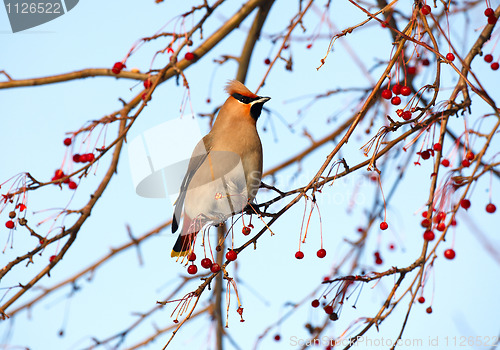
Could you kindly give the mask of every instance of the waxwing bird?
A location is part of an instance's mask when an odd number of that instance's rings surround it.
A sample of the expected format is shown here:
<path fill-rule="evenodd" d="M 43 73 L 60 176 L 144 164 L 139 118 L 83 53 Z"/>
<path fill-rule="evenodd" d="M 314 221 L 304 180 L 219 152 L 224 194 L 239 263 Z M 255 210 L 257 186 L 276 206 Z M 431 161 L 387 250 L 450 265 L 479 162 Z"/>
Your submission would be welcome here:
<path fill-rule="evenodd" d="M 182 229 L 171 253 L 172 257 L 185 256 L 190 251 L 197 233 L 206 225 L 218 225 L 233 215 L 241 212 L 247 205 L 253 201 L 261 183 L 263 158 L 261 142 L 256 127 L 256 123 L 261 113 L 263 105 L 270 97 L 262 97 L 253 93 L 240 82 L 234 80 L 229 82 L 225 89 L 230 96 L 221 108 L 210 132 L 198 143 L 193 152 L 175 204 L 172 226 L 172 232 L 176 233 L 183 211 L 183 222 Z"/>

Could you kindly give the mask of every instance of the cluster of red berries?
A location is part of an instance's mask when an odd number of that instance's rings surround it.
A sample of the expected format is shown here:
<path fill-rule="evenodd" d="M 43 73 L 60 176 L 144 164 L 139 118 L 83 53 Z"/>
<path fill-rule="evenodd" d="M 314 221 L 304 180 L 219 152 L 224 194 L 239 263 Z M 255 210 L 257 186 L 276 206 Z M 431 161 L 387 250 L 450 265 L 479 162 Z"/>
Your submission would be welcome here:
<path fill-rule="evenodd" d="M 500 66 L 499 62 L 493 62 L 492 64 L 493 59 L 493 55 L 491 54 L 486 54 L 484 57 L 484 61 L 491 64 L 490 66 L 492 70 L 498 70 Z"/>
<path fill-rule="evenodd" d="M 433 223 L 429 218 L 428 213 L 429 212 L 425 211 L 422 214 L 423 219 L 421 222 L 421 226 L 427 230 L 424 233 L 424 239 L 431 241 L 434 239 L 434 235 L 431 230 L 434 221 L 435 229 L 441 232 L 445 230 L 446 226 L 444 222 L 447 214 L 441 211 L 436 214 L 433 219 Z M 456 226 L 456 220 L 454 219 L 449 223 L 453 226 Z"/>
<path fill-rule="evenodd" d="M 205 258 L 201 260 L 201 266 L 206 269 L 210 269 L 213 274 L 221 270 L 220 265 L 216 263 L 213 263 L 211 259 L 206 257 Z M 188 259 L 192 264 L 188 266 L 187 271 L 188 273 L 193 275 L 197 273 L 198 269 L 194 262 L 196 259 L 196 254 L 193 252 L 189 254 Z"/>
<path fill-rule="evenodd" d="M 95 155 L 92 153 L 87 153 L 85 154 L 74 154 L 72 158 L 75 163 L 84 163 L 91 162 L 95 160 Z M 70 146 L 72 143 L 72 139 L 70 138 L 65 138 L 63 142 L 65 146 Z M 52 181 L 59 179 L 60 178 L 53 178 Z M 57 176 L 57 171 L 56 174 Z"/>
<path fill-rule="evenodd" d="M 422 304 L 425 303 L 425 298 L 422 296 L 421 296 L 417 299 L 418 301 L 418 302 Z M 426 313 L 431 314 L 432 312 L 433 311 L 431 306 L 430 306 L 426 308 Z"/>
<path fill-rule="evenodd" d="M 248 226 L 244 226 L 242 229 L 242 231 L 243 235 L 247 236 L 248 235 L 251 233 L 251 229 L 254 228 L 253 224 L 250 223 Z"/>
<path fill-rule="evenodd" d="M 435 239 L 435 235 L 431 228 L 432 228 L 432 224 L 428 218 L 427 211 L 425 211 L 421 214 L 424 218 L 424 220 L 422 220 L 422 224 L 426 229 L 426 230 L 423 235 L 424 240 L 428 241 L 432 241 Z M 433 220 L 435 227 L 436 230 L 442 232 L 446 229 L 446 223 L 444 222 L 447 214 L 442 211 L 440 211 L 434 216 Z"/>
<path fill-rule="evenodd" d="M 402 109 L 398 109 L 397 111 L 396 109 L 396 114 L 400 117 L 406 121 L 410 120 L 412 116 L 412 111 L 408 110 L 404 111 Z"/>
<path fill-rule="evenodd" d="M 113 65 L 112 71 L 114 74 L 118 74 L 124 69 L 122 68 L 126 68 L 126 65 L 122 62 L 117 62 Z"/>
<path fill-rule="evenodd" d="M 465 157 L 462 161 L 462 163 L 461 163 L 463 167 L 469 167 L 472 161 L 475 159 L 475 155 L 472 151 L 468 151 L 465 156 Z"/>
<path fill-rule="evenodd" d="M 61 183 L 57 180 L 60 180 L 66 176 L 62 170 L 61 169 L 57 169 L 55 172 L 54 176 L 52 177 L 52 181 L 58 181 L 58 183 Z M 61 182 L 63 183 L 66 184 L 67 184 L 70 189 L 74 190 L 77 188 L 77 184 L 73 181 L 68 178 Z"/>
<path fill-rule="evenodd" d="M 17 215 L 15 211 L 14 210 L 9 212 L 9 220 L 5 222 L 5 227 L 9 229 L 13 229 L 15 226 L 15 224 L 13 220 L 15 219 Z M 17 209 L 21 212 L 22 212 L 26 209 L 26 205 L 22 203 L 20 203 L 16 205 L 15 209 Z"/>
<path fill-rule="evenodd" d="M 395 105 L 399 105 L 401 102 L 401 98 L 397 95 L 408 96 L 411 94 L 411 89 L 407 86 L 402 85 L 398 84 L 396 84 L 391 88 L 393 89 L 384 89 L 381 94 L 382 98 L 386 99 L 387 100 L 391 99 L 391 104 Z M 394 94 L 396 96 L 393 96 L 393 92 Z M 411 74 L 413 73 L 408 72 Z"/>
<path fill-rule="evenodd" d="M 488 24 L 492 25 L 496 24 L 496 23 L 498 19 L 495 14 L 494 10 L 491 8 L 487 8 L 484 12 L 484 14 L 487 18 Z"/>
<path fill-rule="evenodd" d="M 434 157 L 436 151 L 440 151 L 442 148 L 441 144 L 439 143 L 435 143 L 432 148 L 428 148 L 428 149 L 417 152 L 415 153 L 418 155 L 423 159 L 426 160 L 428 160 L 431 156 Z"/>
<path fill-rule="evenodd" d="M 327 253 L 325 249 L 322 248 L 318 250 L 316 254 L 318 258 L 322 258 L 326 257 Z M 295 253 L 295 258 L 299 260 L 303 259 L 304 257 L 304 253 L 300 250 Z"/>
<path fill-rule="evenodd" d="M 72 160 L 76 163 L 82 163 L 91 162 L 95 160 L 95 157 L 93 153 L 88 153 L 86 154 L 74 154 Z"/>
<path fill-rule="evenodd" d="M 375 264 L 380 265 L 384 262 L 383 261 L 381 257 L 380 252 L 376 251 L 374 254 L 375 258 Z"/>

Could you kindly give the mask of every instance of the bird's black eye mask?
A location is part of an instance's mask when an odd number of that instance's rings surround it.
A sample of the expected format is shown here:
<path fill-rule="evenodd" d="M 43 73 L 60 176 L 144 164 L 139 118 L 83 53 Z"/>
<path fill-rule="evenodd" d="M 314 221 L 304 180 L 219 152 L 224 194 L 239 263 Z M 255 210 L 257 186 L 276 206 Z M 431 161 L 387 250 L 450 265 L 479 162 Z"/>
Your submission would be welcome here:
<path fill-rule="evenodd" d="M 245 104 L 248 104 L 258 99 L 259 99 L 259 97 L 253 98 L 239 94 L 240 93 L 235 93 L 231 95 L 232 97 Z"/>

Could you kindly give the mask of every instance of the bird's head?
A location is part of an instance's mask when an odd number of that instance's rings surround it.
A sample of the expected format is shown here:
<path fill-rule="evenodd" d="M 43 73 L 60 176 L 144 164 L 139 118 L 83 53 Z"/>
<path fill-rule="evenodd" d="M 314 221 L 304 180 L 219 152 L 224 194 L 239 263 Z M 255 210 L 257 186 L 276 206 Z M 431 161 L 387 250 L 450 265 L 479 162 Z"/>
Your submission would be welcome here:
<path fill-rule="evenodd" d="M 263 104 L 271 99 L 270 97 L 265 97 L 259 96 L 250 91 L 247 87 L 240 82 L 236 80 L 231 80 L 227 85 L 225 89 L 230 96 L 227 102 L 231 104 L 237 109 L 242 109 L 243 112 L 249 113 L 252 118 L 256 121 L 259 117 L 262 110 Z"/>

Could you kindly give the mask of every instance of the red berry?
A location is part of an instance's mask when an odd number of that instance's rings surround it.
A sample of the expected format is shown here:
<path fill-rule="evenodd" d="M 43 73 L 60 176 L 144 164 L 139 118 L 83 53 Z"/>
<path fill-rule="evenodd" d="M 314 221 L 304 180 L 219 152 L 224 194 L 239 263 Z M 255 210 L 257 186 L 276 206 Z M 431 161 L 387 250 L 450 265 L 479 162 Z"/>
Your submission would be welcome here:
<path fill-rule="evenodd" d="M 221 268 L 219 264 L 215 263 L 213 263 L 210 269 L 212 273 L 216 273 L 216 272 L 220 271 Z"/>
<path fill-rule="evenodd" d="M 455 219 L 454 217 L 451 222 L 451 226 L 456 226 L 457 224 L 456 220 Z"/>
<path fill-rule="evenodd" d="M 411 93 L 411 89 L 407 86 L 402 86 L 401 89 L 401 94 L 404 96 L 409 96 Z"/>
<path fill-rule="evenodd" d="M 486 54 L 484 57 L 484 61 L 488 63 L 491 63 L 493 60 L 493 56 L 490 54 Z"/>
<path fill-rule="evenodd" d="M 399 95 L 400 94 L 401 86 L 400 84 L 395 84 L 392 88 L 392 92 L 397 95 Z"/>
<path fill-rule="evenodd" d="M 198 270 L 197 266 L 193 264 L 194 265 L 189 265 L 187 269 L 187 272 L 192 275 L 196 274 Z"/>
<path fill-rule="evenodd" d="M 233 250 L 229 250 L 226 254 L 226 259 L 230 261 L 233 261 L 237 259 L 237 252 Z"/>
<path fill-rule="evenodd" d="M 245 226 L 244 228 L 243 226 L 242 232 L 245 236 L 250 234 L 251 233 L 251 229 L 250 228 Z"/>
<path fill-rule="evenodd" d="M 470 165 L 470 161 L 468 159 L 464 159 L 463 161 L 462 159 L 462 166 L 465 167 L 469 167 Z"/>
<path fill-rule="evenodd" d="M 425 228 L 427 228 L 431 226 L 431 221 L 428 219 L 423 219 L 421 222 L 421 226 Z"/>
<path fill-rule="evenodd" d="M 402 118 L 407 121 L 408 120 L 410 120 L 412 116 L 412 115 L 411 111 L 404 111 L 402 114 Z"/>
<path fill-rule="evenodd" d="M 316 299 L 311 302 L 312 307 L 316 308 L 319 307 L 320 303 L 318 299 Z"/>
<path fill-rule="evenodd" d="M 195 57 L 195 55 L 191 52 L 187 52 L 185 55 L 185 59 L 189 61 L 193 60 Z"/>
<path fill-rule="evenodd" d="M 407 69 L 408 74 L 413 75 L 417 74 L 416 73 L 416 67 L 414 66 L 408 66 Z"/>
<path fill-rule="evenodd" d="M 443 159 L 441 162 L 441 163 L 444 167 L 448 167 L 450 164 L 449 160 L 447 159 Z"/>
<path fill-rule="evenodd" d="M 441 211 L 442 212 L 440 212 L 435 216 L 434 221 L 437 222 L 441 222 L 446 218 L 446 214 L 445 213 Z"/>
<path fill-rule="evenodd" d="M 445 249 L 444 256 L 445 258 L 451 260 L 455 258 L 456 254 L 454 250 L 452 249 L 447 249 L 446 251 Z"/>
<path fill-rule="evenodd" d="M 209 258 L 205 258 L 201 260 L 201 266 L 206 269 L 207 269 L 211 268 L 213 264 L 212 263 L 211 259 Z"/>
<path fill-rule="evenodd" d="M 305 258 L 304 257 L 304 253 L 301 251 L 297 251 L 295 254 L 295 258 L 300 260 L 301 259 Z"/>
<path fill-rule="evenodd" d="M 462 199 L 460 203 L 461 207 L 467 210 L 468 209 L 470 208 L 471 204 L 470 200 L 466 199 Z"/>
<path fill-rule="evenodd" d="M 388 229 L 388 225 L 386 221 L 384 221 L 380 223 L 380 229 L 382 230 L 386 230 Z"/>
<path fill-rule="evenodd" d="M 117 62 L 113 65 L 112 71 L 114 74 L 118 74 L 123 70 L 121 69 L 125 68 L 127 67 L 121 62 Z"/>
<path fill-rule="evenodd" d="M 93 153 L 90 153 L 86 154 L 86 161 L 88 162 L 92 162 L 95 158 L 95 157 Z"/>
<path fill-rule="evenodd" d="M 190 253 L 188 257 L 188 261 L 195 261 L 196 259 L 196 255 L 193 251 L 192 253 Z"/>
<path fill-rule="evenodd" d="M 392 93 L 391 90 L 387 89 L 384 89 L 381 94 L 382 98 L 386 99 L 390 99 L 392 97 Z"/>
<path fill-rule="evenodd" d="M 492 25 L 496 24 L 497 20 L 497 17 L 494 15 L 490 16 L 488 18 L 488 24 Z"/>
<path fill-rule="evenodd" d="M 324 258 L 326 255 L 326 250 L 324 249 L 319 249 L 317 252 L 318 259 L 319 258 Z"/>
<path fill-rule="evenodd" d="M 401 102 L 401 98 L 398 96 L 396 96 L 391 99 L 391 103 L 394 105 L 399 105 Z"/>
<path fill-rule="evenodd" d="M 77 184 L 73 181 L 69 181 L 68 186 L 70 189 L 75 190 L 77 188 Z"/>
<path fill-rule="evenodd" d="M 5 226 L 9 229 L 13 229 L 15 225 L 13 221 L 12 220 L 8 220 L 5 224 Z"/>
<path fill-rule="evenodd" d="M 266 65 L 269 65 L 271 62 L 272 61 L 268 58 L 267 57 L 264 61 L 265 66 Z"/>
<path fill-rule="evenodd" d="M 375 264 L 379 265 L 383 264 L 383 260 L 379 257 L 376 257 Z"/>
<path fill-rule="evenodd" d="M 440 143 L 436 143 L 433 145 L 433 149 L 436 151 L 441 151 L 442 149 L 442 145 Z"/>
<path fill-rule="evenodd" d="M 81 154 L 79 157 L 79 161 L 82 163 L 86 163 L 88 160 L 88 154 Z"/>
<path fill-rule="evenodd" d="M 490 203 L 486 206 L 486 211 L 489 213 L 494 213 L 496 210 L 496 206 L 494 204 Z"/>
<path fill-rule="evenodd" d="M 428 230 L 424 232 L 423 236 L 424 240 L 429 241 L 433 241 L 435 239 L 435 235 L 432 230 Z"/>
<path fill-rule="evenodd" d="M 432 311 L 432 306 L 431 308 L 430 306 L 426 308 L 426 312 L 429 314 L 431 314 L 433 310 Z"/>
<path fill-rule="evenodd" d="M 52 255 L 51 257 L 50 255 L 49 261 L 50 263 L 54 262 L 55 258 L 56 260 L 56 255 Z"/>
<path fill-rule="evenodd" d="M 437 230 L 441 232 L 443 232 L 445 229 L 446 228 L 446 224 L 444 222 L 440 222 L 437 226 Z"/>
<path fill-rule="evenodd" d="M 446 60 L 447 59 L 450 61 L 454 61 L 455 59 L 455 58 L 454 54 L 450 52 L 450 54 L 449 52 L 446 56 Z"/>
<path fill-rule="evenodd" d="M 389 248 L 390 250 L 394 250 L 395 248 L 395 244 L 391 243 L 390 245 L 389 243 Z"/>
<path fill-rule="evenodd" d="M 81 157 L 79 154 L 75 154 L 74 156 L 73 154 L 73 160 L 76 164 L 77 163 L 81 162 L 80 156 Z"/>
<path fill-rule="evenodd" d="M 498 62 L 493 62 L 495 63 L 492 63 L 490 67 L 491 67 L 491 69 L 496 71 L 497 70 L 499 69 L 500 65 Z"/>
<path fill-rule="evenodd" d="M 418 302 L 422 304 L 425 302 L 425 298 L 422 296 L 421 295 L 418 299 Z"/>
<path fill-rule="evenodd" d="M 472 151 L 468 151 L 466 155 L 466 159 L 470 160 L 470 161 L 474 160 L 475 156 L 475 155 Z"/>
<path fill-rule="evenodd" d="M 431 7 L 428 5 L 424 5 L 421 9 L 422 14 L 425 16 L 426 16 L 431 13 Z"/>
<path fill-rule="evenodd" d="M 422 61 L 422 65 L 427 66 L 431 65 L 430 64 L 430 61 L 427 59 L 423 59 Z"/>
<path fill-rule="evenodd" d="M 279 334 L 276 334 L 274 337 L 275 341 L 280 341 L 281 337 Z"/>
<path fill-rule="evenodd" d="M 332 306 L 330 305 L 328 305 L 324 308 L 325 312 L 325 313 L 329 314 L 333 314 L 334 311 Z"/>
<path fill-rule="evenodd" d="M 146 89 L 149 89 L 152 85 L 152 83 L 150 79 L 149 78 L 145 80 L 144 80 L 143 84 Z"/>
<path fill-rule="evenodd" d="M 308 44 L 306 47 L 307 49 L 311 49 L 312 47 L 312 43 Z"/>
<path fill-rule="evenodd" d="M 484 14 L 486 17 L 490 17 L 490 16 L 494 15 L 494 10 L 491 8 L 487 8 L 484 12 Z"/>
<path fill-rule="evenodd" d="M 383 21 L 381 24 L 382 27 L 385 28 L 388 26 L 388 22 L 387 21 Z"/>
<path fill-rule="evenodd" d="M 431 154 L 429 151 L 430 150 L 424 150 L 426 151 L 422 151 L 420 154 L 423 159 L 426 160 L 430 158 Z"/>
<path fill-rule="evenodd" d="M 63 142 L 65 146 L 70 146 L 72 142 L 71 138 L 65 138 Z"/>
<path fill-rule="evenodd" d="M 59 179 L 65 176 L 63 171 L 61 169 L 57 169 L 55 172 L 54 178 L 57 179 Z"/>

